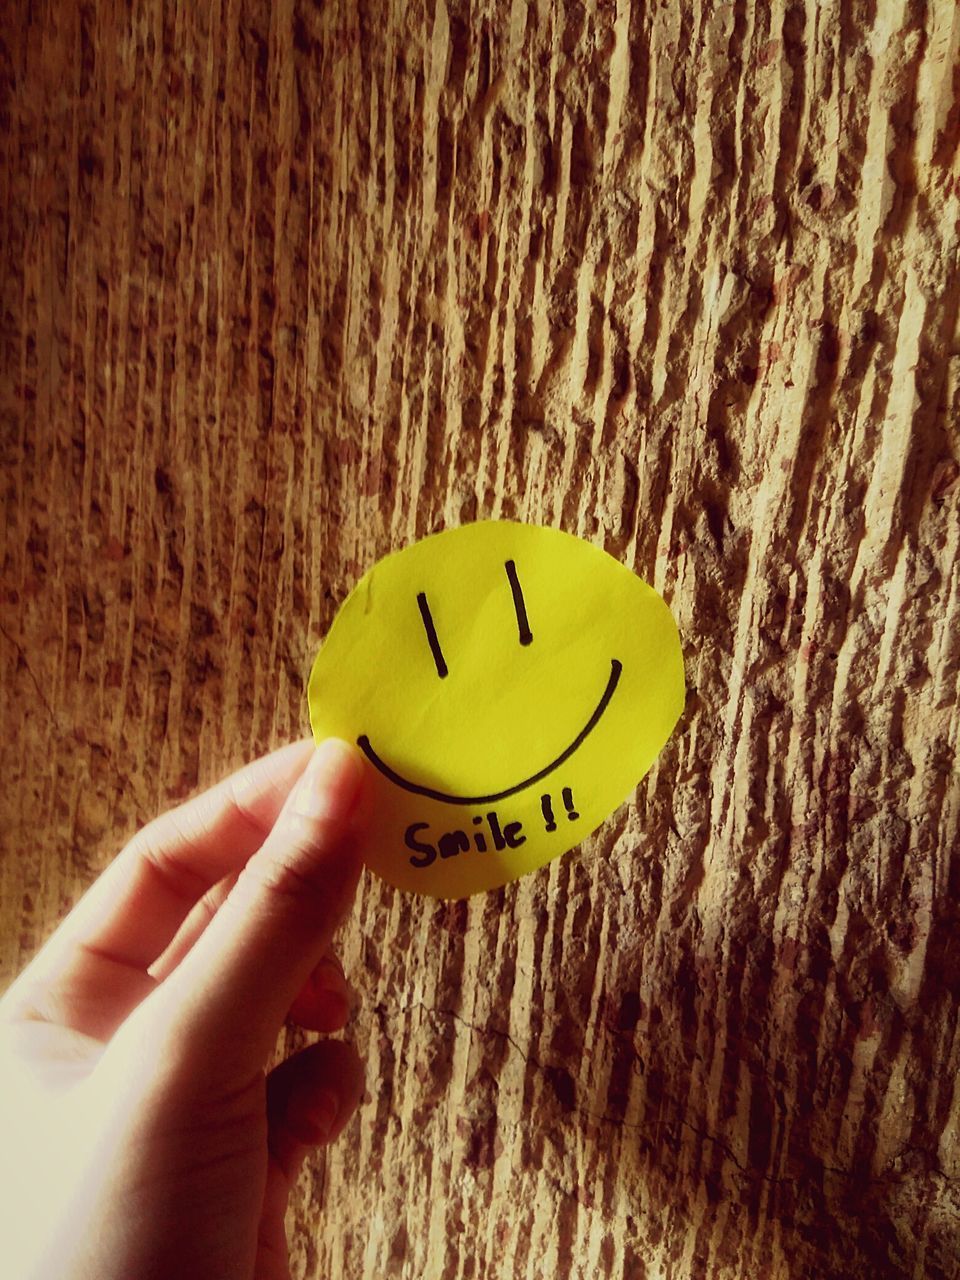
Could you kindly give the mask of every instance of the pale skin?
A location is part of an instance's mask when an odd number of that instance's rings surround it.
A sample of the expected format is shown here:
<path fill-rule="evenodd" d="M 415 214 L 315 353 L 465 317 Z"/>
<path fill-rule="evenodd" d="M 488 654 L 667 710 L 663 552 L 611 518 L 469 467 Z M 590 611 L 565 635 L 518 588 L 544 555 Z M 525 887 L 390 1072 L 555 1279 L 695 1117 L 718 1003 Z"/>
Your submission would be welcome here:
<path fill-rule="evenodd" d="M 342 1029 L 349 1015 L 349 990 L 331 947 L 334 931 L 352 902 L 360 870 L 360 845 L 367 803 L 363 762 L 351 745 L 332 739 L 318 747 L 301 741 L 263 758 L 139 831 L 0 1000 L 0 1229 L 4 1274 L 18 1280 L 225 1280 L 289 1280 L 284 1218 L 288 1197 L 307 1151 L 336 1137 L 351 1118 L 363 1091 L 362 1067 L 354 1049 L 343 1041 L 320 1040 L 268 1071 L 285 1019 L 324 1033 Z"/>

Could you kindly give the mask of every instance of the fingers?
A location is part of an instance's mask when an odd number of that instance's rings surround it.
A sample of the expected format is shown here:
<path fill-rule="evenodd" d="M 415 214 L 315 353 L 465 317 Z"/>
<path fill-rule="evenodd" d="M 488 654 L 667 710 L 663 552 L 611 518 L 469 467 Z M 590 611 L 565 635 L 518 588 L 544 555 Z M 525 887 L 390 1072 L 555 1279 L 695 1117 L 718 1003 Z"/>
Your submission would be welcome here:
<path fill-rule="evenodd" d="M 352 900 L 360 871 L 356 819 L 363 813 L 364 765 L 354 747 L 333 738 L 319 746 L 262 848 L 251 858 L 209 924 L 157 993 L 177 1044 L 186 1045 L 194 1065 L 213 1066 L 222 1075 L 243 1075 L 263 1068 L 289 1009 L 329 945 L 334 931 Z"/>
<path fill-rule="evenodd" d="M 139 831 L 59 927 L 30 967 L 50 973 L 73 961 L 78 945 L 144 969 L 164 950 L 195 903 L 222 877 L 238 870 L 261 845 L 312 754 L 312 743 L 304 741 L 289 745 L 250 764 L 206 792 L 159 817 Z"/>
<path fill-rule="evenodd" d="M 290 1189 L 307 1152 L 314 1146 L 335 1139 L 347 1124 L 362 1096 L 364 1084 L 362 1065 L 353 1047 L 341 1042 L 325 1041 L 307 1048 L 279 1065 L 267 1077 L 268 1140 L 271 1154 L 265 1188 L 254 1272 L 255 1280 L 290 1280 L 284 1220 Z"/>
<path fill-rule="evenodd" d="M 11 1023 L 46 1023 L 57 1029 L 65 1028 L 106 1044 L 132 1010 L 155 990 L 157 984 L 146 973 L 119 963 L 106 956 L 90 954 L 80 957 L 54 981 L 26 981 L 22 978 L 9 990 L 3 1001 L 4 1014 Z"/>
<path fill-rule="evenodd" d="M 362 1097 L 364 1082 L 362 1065 L 354 1047 L 346 1042 L 327 1040 L 310 1046 L 283 1062 L 270 1073 L 267 1079 L 268 1142 L 271 1154 L 287 1177 L 294 1178 L 304 1156 L 310 1148 L 333 1141 L 348 1123 Z"/>
<path fill-rule="evenodd" d="M 288 1014 L 288 1020 L 305 1029 L 328 1033 L 342 1030 L 348 1021 L 351 1013 L 352 991 L 335 956 L 330 954 L 322 958 L 313 970 L 295 998 Z"/>
<path fill-rule="evenodd" d="M 285 1229 L 285 1218 L 291 1184 L 276 1164 L 271 1162 L 268 1168 L 263 1200 L 263 1210 L 259 1226 L 253 1280 L 291 1280 L 288 1248 Z"/>
<path fill-rule="evenodd" d="M 305 1029 L 328 1033 L 342 1030 L 350 1018 L 353 994 L 336 954 L 329 950 L 315 966 L 295 998 L 287 1016 L 288 1020 Z M 202 934 L 236 883 L 237 875 L 223 878 L 207 892 L 195 906 L 166 950 L 150 967 L 150 976 L 160 982 L 170 975 Z"/>
<path fill-rule="evenodd" d="M 150 974 L 156 981 L 161 981 L 169 975 L 183 959 L 209 924 L 235 884 L 239 875 L 239 870 L 220 880 L 203 894 L 182 923 L 175 936 L 163 952 L 149 967 Z"/>
<path fill-rule="evenodd" d="M 100 887 L 100 881 L 90 893 L 91 922 L 85 940 L 123 962 L 146 968 L 166 947 L 197 900 L 223 877 L 238 872 L 267 836 L 289 794 L 312 756 L 312 743 L 301 740 L 248 765 L 207 792 L 157 818 L 138 833 L 120 856 L 115 885 Z"/>
<path fill-rule="evenodd" d="M 69 1025 L 94 1035 L 115 1026 L 155 985 L 145 971 L 169 944 L 195 903 L 216 883 L 241 868 L 264 840 L 314 751 L 311 742 L 296 742 L 256 761 L 198 797 L 159 817 L 138 833 L 78 904 L 7 993 L 8 1008 L 29 1010 L 43 1004 Z M 121 982 L 116 979 L 122 965 L 141 971 L 139 978 Z"/>

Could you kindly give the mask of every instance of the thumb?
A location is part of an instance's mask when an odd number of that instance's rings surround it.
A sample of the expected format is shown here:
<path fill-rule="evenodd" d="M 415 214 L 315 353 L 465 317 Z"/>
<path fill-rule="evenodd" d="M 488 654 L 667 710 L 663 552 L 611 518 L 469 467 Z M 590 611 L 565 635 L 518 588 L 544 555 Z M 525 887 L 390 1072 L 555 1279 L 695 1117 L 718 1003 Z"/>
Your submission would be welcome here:
<path fill-rule="evenodd" d="M 360 872 L 357 836 L 361 818 L 364 764 L 354 748 L 340 739 L 329 739 L 319 745 L 261 848 L 251 857 L 205 931 L 156 994 L 169 1013 L 172 1033 L 192 1063 L 214 1063 L 232 1075 L 261 1070 L 272 1052 L 290 1006 L 330 944 L 333 933 L 351 903 Z"/>

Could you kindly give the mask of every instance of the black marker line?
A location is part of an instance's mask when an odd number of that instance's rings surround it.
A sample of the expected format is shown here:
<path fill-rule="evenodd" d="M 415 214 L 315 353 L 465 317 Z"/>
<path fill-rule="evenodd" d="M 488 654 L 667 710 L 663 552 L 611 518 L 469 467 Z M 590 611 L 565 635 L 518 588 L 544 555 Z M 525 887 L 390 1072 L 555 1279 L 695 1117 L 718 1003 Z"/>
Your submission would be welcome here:
<path fill-rule="evenodd" d="M 522 645 L 529 645 L 532 641 L 533 637 L 529 627 L 522 591 L 518 578 L 515 563 L 512 559 L 505 562 L 505 567 L 510 584 L 519 628 L 519 640 Z"/>
<path fill-rule="evenodd" d="M 438 676 L 443 679 L 449 673 L 444 658 L 424 591 L 417 595 L 417 601 L 433 657 L 436 665 Z"/>
<path fill-rule="evenodd" d="M 358 745 L 374 766 L 386 777 L 396 785 L 410 792 L 443 802 L 454 804 L 485 804 L 500 800 L 521 791 L 545 777 L 566 760 L 575 752 L 600 720 L 616 689 L 622 669 L 622 663 L 612 658 L 610 675 L 605 689 L 594 711 L 583 728 L 566 749 L 545 767 L 516 785 L 499 792 L 477 796 L 456 796 L 408 781 L 379 758 L 366 735 L 360 735 L 357 740 Z"/>
<path fill-rule="evenodd" d="M 575 810 L 571 787 L 565 787 L 562 792 L 562 799 L 567 812 L 568 817 L 571 821 L 579 818 L 579 813 Z"/>

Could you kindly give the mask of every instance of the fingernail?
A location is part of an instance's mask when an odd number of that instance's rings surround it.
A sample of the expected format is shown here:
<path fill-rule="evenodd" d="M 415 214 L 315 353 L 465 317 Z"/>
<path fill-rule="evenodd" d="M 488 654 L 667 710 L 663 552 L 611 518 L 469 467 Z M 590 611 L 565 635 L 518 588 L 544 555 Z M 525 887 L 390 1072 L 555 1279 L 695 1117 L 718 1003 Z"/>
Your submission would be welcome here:
<path fill-rule="evenodd" d="M 317 996 L 317 1004 L 319 1008 L 326 1016 L 326 1021 L 333 1030 L 338 1030 L 345 1026 L 351 1015 L 352 1010 L 347 996 L 338 992 L 326 991 Z"/>
<path fill-rule="evenodd" d="M 316 749 L 298 785 L 294 806 L 297 813 L 314 821 L 344 822 L 349 815 L 358 796 L 363 774 L 363 766 L 358 754 L 352 746 L 342 739 L 331 738 L 322 742 Z"/>
<path fill-rule="evenodd" d="M 311 1123 L 315 1131 L 317 1142 L 326 1142 L 334 1130 L 339 1114 L 340 1107 L 338 1095 L 330 1090 L 322 1090 L 311 1102 L 309 1113 Z"/>

